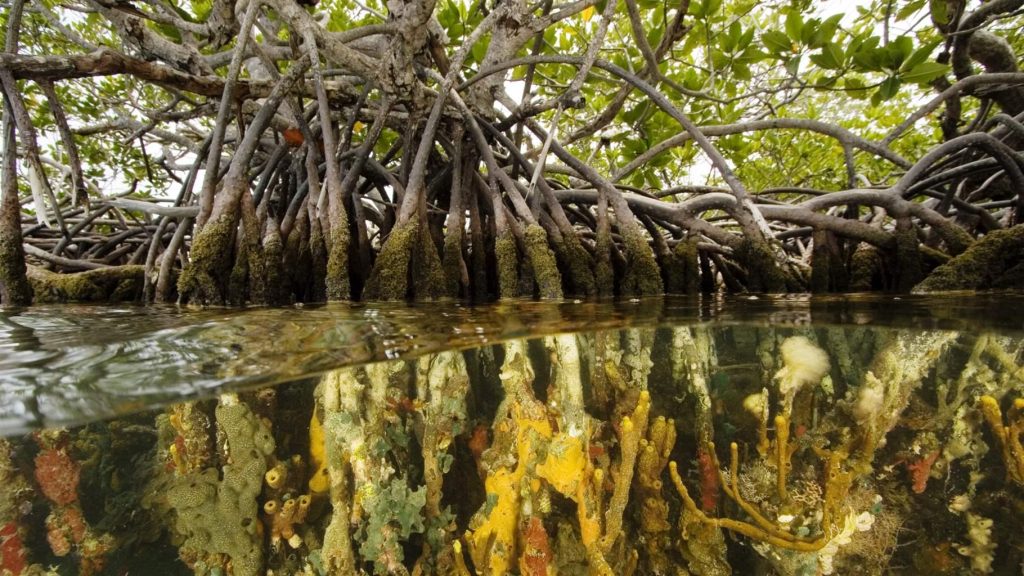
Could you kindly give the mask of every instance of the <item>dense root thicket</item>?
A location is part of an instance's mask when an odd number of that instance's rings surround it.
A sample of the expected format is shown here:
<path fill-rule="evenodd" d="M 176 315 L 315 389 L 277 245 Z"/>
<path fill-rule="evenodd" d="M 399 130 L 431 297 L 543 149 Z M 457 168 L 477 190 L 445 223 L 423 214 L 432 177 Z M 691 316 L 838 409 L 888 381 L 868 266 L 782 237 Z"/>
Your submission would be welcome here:
<path fill-rule="evenodd" d="M 153 572 L 202 575 L 451 574 L 460 576 L 633 574 L 1010 574 L 1024 561 L 1018 514 L 1024 504 L 1024 340 L 992 333 L 877 329 L 760 327 L 742 325 L 627 329 L 554 336 L 337 370 L 314 380 L 179 404 L 158 412 L 0 441 L 0 523 L 4 528 L 3 567 L 18 574 Z"/>
<path fill-rule="evenodd" d="M 590 21 L 597 3 L 591 0 L 537 8 L 512 0 L 481 11 L 459 46 L 449 45 L 434 0 L 389 3 L 378 24 L 325 24 L 325 12 L 290 0 L 217 0 L 201 15 L 160 0 L 141 6 L 92 0 L 59 7 L 13 0 L 7 16 L 7 41 L 0 62 L 4 107 L 3 201 L 0 205 L 0 300 L 9 305 L 56 298 L 101 300 L 127 296 L 153 301 L 274 304 L 323 300 L 609 296 L 629 297 L 662 293 L 976 289 L 1021 286 L 1024 123 L 1013 47 L 983 26 L 1015 15 L 1021 1 L 993 2 L 935 23 L 948 41 L 939 61 L 951 61 L 957 81 L 935 80 L 941 92 L 884 139 L 873 142 L 826 122 L 759 116 L 734 124 L 699 127 L 688 117 L 686 98 L 708 98 L 658 72 L 692 27 L 688 1 L 671 9 L 657 30 L 643 30 L 646 13 L 632 0 L 606 4 L 581 56 L 557 55 L 545 45 L 545 33 L 574 15 Z M 844 150 L 848 190 L 748 190 L 712 138 L 782 129 L 831 138 Z M 710 161 L 722 186 L 670 186 L 642 189 L 622 184 L 630 173 L 651 168 L 658 155 L 692 141 Z M 638 98 L 676 127 L 673 135 L 628 158 L 603 159 L 609 131 L 630 127 L 620 112 L 627 98 Z M 126 178 L 125 191 L 100 190 L 83 142 L 115 133 L 147 176 Z M 92 76 L 130 81 L 132 105 L 90 122 L 80 102 L 67 102 L 66 86 Z M 65 274 L 142 265 L 141 291 L 83 278 L 89 289 L 60 289 L 45 271 Z M 891 147 L 917 121 L 944 107 L 942 142 L 907 159 Z M 611 30 L 634 37 L 644 56 L 644 68 L 629 70 L 601 58 Z M 581 118 L 581 87 L 595 80 L 620 86 L 615 107 Z M 101 46 L 68 27 L 70 9 L 83 11 L 110 36 Z M 30 54 L 18 50 L 24 20 L 64 41 L 33 40 Z M 891 165 L 889 177 L 874 185 L 860 171 L 866 163 Z M 164 199 L 134 193 L 142 179 L 165 183 Z M 525 84 L 526 97 L 517 102 L 506 93 L 511 72 Z M 970 274 L 973 265 L 1016 270 Z M 545 75 L 571 69 L 562 85 Z M 40 124 L 57 139 L 42 147 Z M 114 276 L 136 278 L 133 267 Z M 26 261 L 39 269 L 26 276 Z"/>

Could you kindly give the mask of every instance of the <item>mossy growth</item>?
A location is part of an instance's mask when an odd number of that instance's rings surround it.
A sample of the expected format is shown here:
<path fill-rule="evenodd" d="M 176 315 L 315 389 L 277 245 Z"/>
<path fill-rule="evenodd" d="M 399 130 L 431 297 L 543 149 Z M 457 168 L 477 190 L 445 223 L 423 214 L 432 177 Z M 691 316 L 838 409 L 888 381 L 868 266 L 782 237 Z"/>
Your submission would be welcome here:
<path fill-rule="evenodd" d="M 672 294 L 698 294 L 700 287 L 700 276 L 698 254 L 697 238 L 694 236 L 678 242 L 670 253 L 666 256 L 662 266 L 665 283 L 665 292 Z"/>
<path fill-rule="evenodd" d="M 499 290 L 498 298 L 518 297 L 518 268 L 519 258 L 515 239 L 511 231 L 504 231 L 495 240 L 495 248 L 496 266 Z"/>
<path fill-rule="evenodd" d="M 816 242 L 812 251 L 811 264 L 810 291 L 813 293 L 825 293 L 830 292 L 832 271 L 834 264 L 827 249 Z"/>
<path fill-rule="evenodd" d="M 620 227 L 626 259 L 626 265 L 620 288 L 620 296 L 652 296 L 662 294 L 664 289 L 660 271 L 646 237 L 638 226 L 634 225 Z"/>
<path fill-rule="evenodd" d="M 786 275 L 777 263 L 767 242 L 762 240 L 756 241 L 746 238 L 734 252 L 735 258 L 747 275 L 747 290 L 754 292 L 778 293 L 786 291 Z"/>
<path fill-rule="evenodd" d="M 597 294 L 597 287 L 593 270 L 593 258 L 581 244 L 579 238 L 574 234 L 567 236 L 563 235 L 558 241 L 552 243 L 552 247 L 556 255 L 563 265 L 563 269 L 567 272 L 565 279 L 572 293 L 584 296 L 592 296 Z"/>
<path fill-rule="evenodd" d="M 977 241 L 968 249 L 945 264 L 937 268 L 926 278 L 912 289 L 915 293 L 921 293 L 952 290 L 972 290 L 998 287 L 1002 288 L 1021 287 L 1020 281 L 1022 277 L 1021 264 L 1024 264 L 1024 225 L 1018 225 L 1010 229 L 992 231 Z"/>
<path fill-rule="evenodd" d="M 464 283 L 468 283 L 468 273 L 462 255 L 462 235 L 457 232 L 445 236 L 443 249 L 442 264 L 445 280 L 445 290 L 447 296 L 455 298 L 461 296 Z"/>
<path fill-rule="evenodd" d="M 442 297 L 445 292 L 445 273 L 434 242 L 429 230 L 424 223 L 415 218 L 403 224 L 396 225 L 383 245 L 364 288 L 363 297 L 368 300 L 401 300 L 412 297 L 419 299 L 428 299 Z"/>
<path fill-rule="evenodd" d="M 548 246 L 547 234 L 542 227 L 536 224 L 532 224 L 525 229 L 525 243 L 526 251 L 533 269 L 538 291 L 540 298 L 553 299 L 561 299 L 563 296 L 561 278 L 554 255 Z"/>
<path fill-rule="evenodd" d="M 936 229 L 945 243 L 949 254 L 954 255 L 959 255 L 970 247 L 974 242 L 974 238 L 964 229 L 957 225 L 949 225 Z"/>
<path fill-rule="evenodd" d="M 8 305 L 27 305 L 32 302 L 33 290 L 26 276 L 26 267 L 22 250 L 20 234 L 9 234 L 0 228 L 0 303 Z"/>
<path fill-rule="evenodd" d="M 248 262 L 248 270 L 246 291 L 248 294 L 247 300 L 254 304 L 267 304 L 268 300 L 267 295 L 269 284 L 267 273 L 266 260 L 261 243 L 253 242 L 246 247 Z"/>
<path fill-rule="evenodd" d="M 611 234 L 609 230 L 602 230 L 599 226 L 596 237 L 594 274 L 595 278 L 596 292 L 598 296 L 610 296 L 614 294 L 615 288 L 615 284 L 614 269 L 611 262 L 612 252 L 615 248 L 611 238 Z"/>
<path fill-rule="evenodd" d="M 327 299 L 326 291 L 327 263 L 328 258 L 325 240 L 319 223 L 314 219 L 310 229 L 309 248 L 312 276 L 311 287 L 307 301 L 319 302 Z"/>
<path fill-rule="evenodd" d="M 328 257 L 326 273 L 326 279 L 327 299 L 331 301 L 345 301 L 351 299 L 351 290 L 348 266 L 349 260 L 350 237 L 346 226 L 342 225 L 331 231 L 331 242 Z"/>
<path fill-rule="evenodd" d="M 908 292 L 924 278 L 922 258 L 916 228 L 908 218 L 904 218 L 897 221 L 896 229 L 894 235 L 896 241 L 895 256 L 896 290 L 900 292 Z"/>
<path fill-rule="evenodd" d="M 841 292 L 849 289 L 849 279 L 843 259 L 843 252 L 833 232 L 823 229 L 815 229 L 812 236 L 813 244 L 811 263 L 810 288 L 812 293 Z"/>
<path fill-rule="evenodd" d="M 882 272 L 882 259 L 878 249 L 863 243 L 852 255 L 849 268 L 849 290 L 856 292 L 869 291 L 879 285 Z"/>
<path fill-rule="evenodd" d="M 419 222 L 416 226 L 416 235 L 419 239 L 414 245 L 411 270 L 412 276 L 413 296 L 418 299 L 435 299 L 444 296 L 445 274 L 434 240 L 427 225 Z"/>
<path fill-rule="evenodd" d="M 312 265 L 310 258 L 310 248 L 308 240 L 308 228 L 302 225 L 307 221 L 300 219 L 297 224 L 293 226 L 284 242 L 281 263 L 282 270 L 287 274 L 293 291 L 300 300 L 304 292 L 303 288 L 312 281 L 311 271 Z M 271 258 L 271 249 L 265 249 L 265 257 Z"/>
<path fill-rule="evenodd" d="M 235 255 L 235 261 L 229 276 L 226 298 L 230 304 L 235 306 L 244 305 L 249 295 L 249 279 L 250 275 L 249 256 L 250 251 L 248 246 L 243 242 L 239 247 Z"/>
<path fill-rule="evenodd" d="M 277 224 L 273 222 L 263 240 L 263 264 L 265 271 L 265 298 L 267 304 L 275 305 L 285 303 L 286 297 L 286 274 L 283 266 L 284 254 L 284 248 Z"/>
<path fill-rule="evenodd" d="M 255 576 L 263 570 L 263 546 L 261 524 L 259 518 L 258 501 L 268 463 L 274 452 L 275 444 L 269 428 L 248 407 L 236 399 L 231 402 L 221 402 L 216 409 L 216 421 L 227 448 L 227 461 L 219 474 L 217 468 L 209 468 L 179 477 L 167 492 L 167 501 L 177 514 L 176 529 L 185 539 L 181 547 L 182 552 L 202 558 L 221 554 L 230 557 L 233 574 L 237 576 Z"/>
<path fill-rule="evenodd" d="M 364 288 L 363 297 L 368 300 L 402 300 L 406 298 L 409 290 L 408 279 L 410 262 L 413 246 L 417 239 L 417 231 L 418 225 L 414 220 L 394 227 L 383 245 Z"/>
<path fill-rule="evenodd" d="M 222 288 L 229 273 L 232 263 L 230 256 L 236 227 L 233 219 L 227 216 L 223 216 L 208 222 L 193 240 L 191 250 L 191 261 L 184 269 L 178 281 L 179 301 L 218 305 L 226 303 Z"/>
<path fill-rule="evenodd" d="M 33 266 L 28 267 L 28 278 L 37 303 L 130 301 L 141 299 L 144 275 L 144 267 L 140 265 L 121 266 L 105 268 L 70 274 L 59 274 Z"/>

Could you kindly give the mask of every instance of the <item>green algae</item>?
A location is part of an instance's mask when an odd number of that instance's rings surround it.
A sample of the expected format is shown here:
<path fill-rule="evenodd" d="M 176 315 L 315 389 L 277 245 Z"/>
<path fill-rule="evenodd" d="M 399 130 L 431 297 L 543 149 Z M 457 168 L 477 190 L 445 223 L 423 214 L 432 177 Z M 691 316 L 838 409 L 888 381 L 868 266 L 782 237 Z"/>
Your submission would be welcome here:
<path fill-rule="evenodd" d="M 1021 265 L 1024 260 L 1024 225 L 1018 225 L 1012 228 L 993 231 L 974 243 L 964 252 L 932 271 L 930 275 L 912 289 L 915 293 L 921 293 L 951 290 L 970 290 L 997 287 L 1022 287 L 1018 280 L 1023 277 Z"/>
<path fill-rule="evenodd" d="M 534 276 L 540 298 L 551 299 L 559 299 L 563 297 L 561 276 L 558 269 L 554 254 L 548 246 L 547 234 L 542 227 L 536 224 L 532 224 L 526 228 L 524 241 L 526 246 L 526 252 L 534 272 Z"/>
<path fill-rule="evenodd" d="M 924 278 L 923 261 L 915 226 L 908 218 L 898 219 L 894 236 L 896 241 L 895 254 L 895 270 L 896 276 L 895 289 L 900 292 L 908 292 Z"/>
<path fill-rule="evenodd" d="M 331 239 L 326 272 L 326 280 L 327 300 L 332 301 L 348 301 L 351 297 L 351 289 L 349 277 L 349 258 L 350 240 L 347 226 L 341 225 L 331 231 Z"/>
<path fill-rule="evenodd" d="M 69 274 L 59 274 L 33 266 L 28 267 L 28 278 L 35 296 L 35 303 L 92 302 L 134 301 L 141 298 L 144 275 L 144 267 L 140 265 L 126 265 L 115 267 L 104 268 Z"/>
<path fill-rule="evenodd" d="M 426 488 L 422 486 L 415 490 L 409 488 L 404 478 L 396 476 L 380 489 L 367 497 L 365 505 L 368 513 L 363 530 L 363 540 L 358 552 L 364 561 L 373 564 L 375 574 L 392 574 L 394 565 L 400 565 L 405 561 L 402 543 L 408 540 L 412 534 L 424 533 L 425 529 L 423 511 L 426 501 Z"/>
<path fill-rule="evenodd" d="M 498 298 L 518 297 L 518 288 L 519 278 L 518 274 L 519 258 L 515 239 L 511 231 L 506 231 L 498 236 L 495 240 L 495 253 L 498 284 Z"/>
<path fill-rule="evenodd" d="M 414 220 L 394 227 L 384 242 L 376 261 L 364 288 L 363 297 L 368 300 L 402 300 L 407 297 L 409 290 L 408 278 L 411 256 L 414 244 L 418 239 L 417 229 L 418 225 Z"/>
<path fill-rule="evenodd" d="M 194 302 L 200 304 L 225 304 L 226 296 L 222 287 L 226 278 L 231 272 L 231 248 L 235 234 L 236 224 L 234 220 L 226 215 L 208 222 L 194 239 L 190 251 L 191 261 L 183 270 L 178 280 L 179 299 L 183 302 Z"/>
<path fill-rule="evenodd" d="M 736 260 L 746 272 L 747 284 L 747 291 L 757 292 L 780 293 L 786 291 L 787 280 L 786 275 L 776 262 L 775 257 L 765 241 L 755 241 L 745 238 L 734 253 Z"/>
<path fill-rule="evenodd" d="M 635 225 L 622 227 L 620 231 L 623 241 L 626 260 L 626 265 L 620 287 L 620 295 L 636 297 L 662 294 L 664 289 L 660 271 L 647 239 L 639 226 Z"/>
<path fill-rule="evenodd" d="M 661 267 L 664 273 L 665 292 L 669 294 L 686 294 L 690 295 L 699 293 L 700 285 L 699 254 L 696 236 L 691 236 L 676 243 L 675 247 L 665 257 Z"/>
<path fill-rule="evenodd" d="M 416 233 L 418 240 L 414 246 L 411 265 L 413 296 L 418 299 L 436 299 L 445 296 L 445 272 L 433 238 L 426 223 L 418 223 Z"/>

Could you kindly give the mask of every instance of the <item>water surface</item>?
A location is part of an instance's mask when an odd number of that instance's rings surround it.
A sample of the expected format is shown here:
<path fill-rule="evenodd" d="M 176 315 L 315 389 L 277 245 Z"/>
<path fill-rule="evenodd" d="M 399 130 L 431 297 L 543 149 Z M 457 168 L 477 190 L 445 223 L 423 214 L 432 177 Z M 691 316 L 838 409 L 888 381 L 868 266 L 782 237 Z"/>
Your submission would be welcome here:
<path fill-rule="evenodd" d="M 892 574 L 1018 574 L 1024 564 L 1024 324 L 1020 294 L 979 294 L 938 297 L 789 297 L 671 298 L 618 302 L 511 302 L 479 307 L 446 302 L 417 305 L 341 305 L 247 310 L 69 306 L 0 311 L 0 481 L 0 572 L 30 575 L 151 574 L 217 576 L 372 574 L 542 575 L 639 574 L 745 575 Z"/>
<path fill-rule="evenodd" d="M 634 326 L 684 326 L 707 323 L 760 326 L 843 325 L 973 331 L 989 330 L 1024 331 L 1024 298 L 1021 294 L 992 293 L 943 296 L 741 296 L 690 298 L 674 297 L 616 302 L 514 300 L 491 305 L 470 306 L 448 301 L 418 304 L 335 304 L 278 308 L 202 309 L 160 306 L 43 305 L 24 309 L 0 309 L 0 436 L 33 428 L 74 424 L 136 411 L 181 399 L 208 396 L 222 389 L 262 386 L 313 376 L 338 367 L 503 341 L 514 338 Z"/>

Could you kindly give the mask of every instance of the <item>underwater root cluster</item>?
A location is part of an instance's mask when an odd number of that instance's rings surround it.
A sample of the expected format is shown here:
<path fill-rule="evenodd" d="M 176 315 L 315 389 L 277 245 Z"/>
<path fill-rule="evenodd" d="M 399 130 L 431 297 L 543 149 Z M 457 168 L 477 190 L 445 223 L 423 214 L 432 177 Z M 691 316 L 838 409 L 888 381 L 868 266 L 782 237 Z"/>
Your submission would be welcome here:
<path fill-rule="evenodd" d="M 524 340 L 330 372 L 319 379 L 314 393 L 303 383 L 184 403 L 150 415 L 0 443 L 0 570 L 10 574 L 89 573 L 137 570 L 126 558 L 151 556 L 201 575 L 456 574 L 460 576 L 585 574 L 616 575 L 675 573 L 714 576 L 732 573 L 839 574 L 997 572 L 1024 560 L 1024 541 L 1012 515 L 1024 505 L 1023 382 L 1018 382 L 1024 341 L 992 339 L 952 348 L 916 334 L 897 334 L 851 342 L 828 332 L 781 336 L 768 327 L 753 335 L 676 327 L 665 331 L 634 329 Z M 949 389 L 940 411 L 930 408 L 936 379 Z M 870 359 L 855 373 L 848 354 L 856 346 Z M 1005 464 L 1006 476 L 987 472 L 997 460 Z M 1015 399 L 1004 415 L 996 398 Z"/>
<path fill-rule="evenodd" d="M 694 502 L 680 476 L 676 462 L 669 462 L 669 470 L 673 482 L 688 511 L 701 521 L 717 528 L 723 528 L 761 542 L 784 549 L 806 552 L 815 552 L 822 549 L 835 536 L 843 531 L 845 522 L 842 506 L 849 489 L 852 474 L 841 470 L 844 457 L 837 453 L 828 455 L 825 466 L 825 480 L 823 506 L 820 512 L 821 535 L 813 538 L 796 535 L 778 521 L 769 520 L 754 506 L 743 498 L 738 483 L 740 472 L 737 443 L 732 443 L 730 447 L 731 461 L 728 478 L 722 471 L 715 457 L 714 466 L 719 475 L 723 492 L 747 515 L 752 519 L 753 524 L 728 518 L 717 518 L 706 515 Z M 715 448 L 711 443 L 707 449 L 707 453 L 713 455 Z"/>

